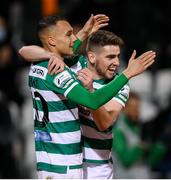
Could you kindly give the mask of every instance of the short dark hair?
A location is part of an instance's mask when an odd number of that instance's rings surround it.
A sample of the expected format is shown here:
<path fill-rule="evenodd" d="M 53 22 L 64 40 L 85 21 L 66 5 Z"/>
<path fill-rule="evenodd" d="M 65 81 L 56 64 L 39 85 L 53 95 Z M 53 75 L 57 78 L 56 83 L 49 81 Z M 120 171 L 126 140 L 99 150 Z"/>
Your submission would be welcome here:
<path fill-rule="evenodd" d="M 63 17 L 58 15 L 53 15 L 49 16 L 46 16 L 44 17 L 38 22 L 37 31 L 39 33 L 43 30 L 51 26 L 56 25 L 57 22 L 63 20 L 67 20 Z"/>
<path fill-rule="evenodd" d="M 95 48 L 98 47 L 102 47 L 108 45 L 119 45 L 117 46 L 122 47 L 124 43 L 124 42 L 120 37 L 109 31 L 103 30 L 98 30 L 98 31 L 94 33 L 88 38 L 87 42 L 86 51 L 89 52 L 87 51 L 91 51 Z"/>

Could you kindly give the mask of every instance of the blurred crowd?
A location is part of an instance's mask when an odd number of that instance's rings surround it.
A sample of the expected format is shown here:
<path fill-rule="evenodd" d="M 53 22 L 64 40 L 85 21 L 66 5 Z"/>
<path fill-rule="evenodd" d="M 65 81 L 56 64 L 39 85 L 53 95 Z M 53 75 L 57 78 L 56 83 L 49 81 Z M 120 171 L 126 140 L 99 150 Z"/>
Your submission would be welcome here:
<path fill-rule="evenodd" d="M 3 6 L 0 6 L 0 112 L 1 116 L 0 125 L 0 178 L 34 178 L 35 174 L 33 130 L 32 105 L 30 93 L 27 84 L 27 77 L 29 64 L 16 54 L 23 45 L 40 44 L 36 35 L 36 26 L 39 19 L 43 16 L 58 13 L 65 16 L 73 26 L 76 32 L 82 26 L 91 14 L 104 13 L 110 17 L 110 25 L 104 29 L 114 32 L 125 40 L 125 46 L 122 53 L 120 70 L 125 67 L 133 50 L 136 49 L 139 54 L 150 49 L 156 51 L 157 55 L 155 64 L 146 72 L 130 81 L 131 91 L 136 93 L 140 102 L 138 116 L 134 119 L 138 119 L 138 123 L 135 123 L 140 130 L 137 142 L 146 147 L 152 144 L 160 143 L 163 146 L 158 147 L 161 151 L 160 157 L 156 155 L 156 161 L 144 160 L 148 153 L 145 149 L 142 157 L 140 154 L 138 158 L 125 165 L 124 159 L 120 159 L 122 165 L 125 166 L 124 169 L 128 170 L 135 166 L 138 160 L 142 159 L 150 172 L 150 178 L 171 178 L 171 83 L 171 37 L 169 33 L 171 32 L 171 10 L 171 1 L 167 0 L 165 1 L 145 0 L 141 1 L 133 0 L 77 0 L 35 0 L 2 0 Z M 84 53 L 84 44 L 82 49 L 80 49 L 80 53 Z M 118 122 L 124 117 L 122 115 Z M 138 176 L 130 177 L 132 178 L 138 178 Z"/>

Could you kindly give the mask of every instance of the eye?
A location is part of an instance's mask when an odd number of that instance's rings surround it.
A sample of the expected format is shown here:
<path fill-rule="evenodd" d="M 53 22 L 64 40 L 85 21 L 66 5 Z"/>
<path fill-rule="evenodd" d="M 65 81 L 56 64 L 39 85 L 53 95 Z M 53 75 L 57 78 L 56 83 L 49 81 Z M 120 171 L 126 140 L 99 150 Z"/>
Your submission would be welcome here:
<path fill-rule="evenodd" d="M 66 34 L 67 37 L 70 37 L 72 35 L 72 31 L 68 31 Z"/>

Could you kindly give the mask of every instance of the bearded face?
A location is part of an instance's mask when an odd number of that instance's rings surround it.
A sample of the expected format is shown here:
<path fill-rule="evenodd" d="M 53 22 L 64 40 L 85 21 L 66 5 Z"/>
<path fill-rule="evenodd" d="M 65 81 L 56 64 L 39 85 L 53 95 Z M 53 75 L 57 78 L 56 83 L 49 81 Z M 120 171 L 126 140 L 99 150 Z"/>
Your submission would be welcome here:
<path fill-rule="evenodd" d="M 110 45 L 106 45 L 106 46 L 100 48 L 95 54 L 95 60 L 94 67 L 96 71 L 99 76 L 99 78 L 103 78 L 110 79 L 116 74 L 118 66 L 119 66 L 120 48 L 119 46 Z"/>

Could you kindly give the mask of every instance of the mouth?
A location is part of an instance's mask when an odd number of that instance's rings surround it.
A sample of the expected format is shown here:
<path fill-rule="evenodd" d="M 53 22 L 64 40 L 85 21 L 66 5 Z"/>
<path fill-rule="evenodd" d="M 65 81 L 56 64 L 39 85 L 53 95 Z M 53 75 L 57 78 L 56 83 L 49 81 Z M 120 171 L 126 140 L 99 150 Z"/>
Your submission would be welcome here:
<path fill-rule="evenodd" d="M 117 68 L 109 68 L 108 71 L 111 71 L 109 72 L 114 73 L 116 69 Z"/>
<path fill-rule="evenodd" d="M 116 74 L 116 68 L 110 68 L 106 71 L 109 71 L 107 72 L 113 76 L 117 75 Z"/>

